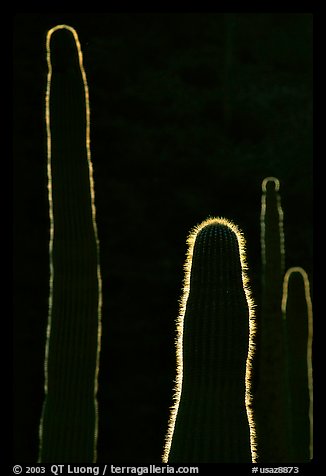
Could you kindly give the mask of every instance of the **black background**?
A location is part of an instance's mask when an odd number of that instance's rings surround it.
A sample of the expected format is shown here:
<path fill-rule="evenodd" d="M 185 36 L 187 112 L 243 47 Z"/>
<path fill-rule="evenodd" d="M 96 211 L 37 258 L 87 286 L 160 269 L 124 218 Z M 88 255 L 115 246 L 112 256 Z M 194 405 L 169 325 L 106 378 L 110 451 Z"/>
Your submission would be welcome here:
<path fill-rule="evenodd" d="M 260 247 L 260 225 L 261 181 L 266 175 L 280 178 L 285 233 L 286 267 L 303 266 L 312 278 L 312 14 L 280 13 L 106 13 L 101 14 L 17 14 L 14 21 L 14 414 L 14 460 L 33 463 L 37 460 L 39 419 L 43 400 L 43 367 L 49 281 L 48 252 L 49 230 L 46 165 L 45 96 L 47 68 L 45 53 L 46 30 L 60 23 L 71 25 L 77 30 L 82 47 L 90 94 L 91 118 L 91 143 L 103 283 L 103 326 L 99 392 L 100 421 L 98 449 L 99 462 L 160 463 L 174 376 L 174 326 L 182 285 L 186 238 L 191 228 L 209 216 L 225 216 L 241 227 L 247 241 L 249 275 L 259 317 L 261 268 Z"/>

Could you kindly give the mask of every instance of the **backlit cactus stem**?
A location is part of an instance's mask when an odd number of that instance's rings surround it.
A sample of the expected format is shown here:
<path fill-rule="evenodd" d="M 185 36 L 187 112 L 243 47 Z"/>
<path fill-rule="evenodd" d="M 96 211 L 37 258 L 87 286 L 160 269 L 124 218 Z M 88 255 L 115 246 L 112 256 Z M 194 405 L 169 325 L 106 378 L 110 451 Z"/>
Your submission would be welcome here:
<path fill-rule="evenodd" d="M 262 273 L 262 294 L 261 313 L 258 330 L 259 340 L 257 352 L 259 356 L 259 372 L 257 390 L 255 394 L 255 410 L 256 420 L 258 461 L 265 463 L 269 462 L 278 463 L 291 461 L 290 425 L 287 402 L 287 387 L 285 365 L 286 360 L 285 353 L 284 329 L 281 310 L 282 292 L 285 254 L 284 249 L 283 214 L 279 192 L 280 186 L 279 180 L 274 177 L 266 177 L 262 183 L 261 230 Z"/>
<path fill-rule="evenodd" d="M 297 462 L 307 462 L 313 458 L 313 383 L 312 360 L 313 314 L 308 275 L 302 267 L 292 267 L 286 273 L 284 278 L 282 308 L 283 316 L 286 327 L 288 383 L 289 388 L 293 452 L 293 460 Z"/>
<path fill-rule="evenodd" d="M 81 49 L 76 31 L 68 25 L 59 25 L 48 31 L 46 42 L 48 69 L 48 78 L 46 96 L 46 116 L 48 160 L 47 164 L 50 224 L 50 290 L 45 363 L 45 397 L 40 426 L 40 462 L 93 462 L 96 458 L 96 446 L 98 430 L 97 385 L 101 330 L 101 278 L 99 262 L 99 244 L 95 215 L 94 188 L 90 149 L 90 119 L 88 90 Z"/>
<path fill-rule="evenodd" d="M 284 232 L 283 220 L 284 216 L 281 204 L 281 200 L 279 192 L 280 188 L 280 183 L 278 179 L 274 177 L 266 177 L 262 183 L 261 226 L 261 242 L 263 273 L 263 278 L 265 282 L 273 276 L 276 282 L 275 287 L 270 292 L 275 294 L 274 301 L 278 299 L 277 295 L 281 296 L 282 282 L 284 270 L 285 255 Z M 265 287 L 268 288 L 272 284 L 269 280 Z M 264 290 L 267 294 L 268 289 Z M 278 300 L 277 308 L 280 301 Z"/>
<path fill-rule="evenodd" d="M 251 363 L 254 350 L 254 321 L 253 302 L 249 291 L 246 270 L 244 239 L 238 228 L 230 221 L 223 218 L 209 218 L 194 229 L 188 239 L 188 250 L 185 265 L 185 275 L 183 293 L 177 325 L 176 352 L 177 364 L 176 385 L 174 391 L 174 403 L 171 412 L 163 455 L 163 462 L 183 463 L 198 462 L 251 462 L 255 457 L 255 444 L 254 423 L 250 408 L 251 392 Z"/>

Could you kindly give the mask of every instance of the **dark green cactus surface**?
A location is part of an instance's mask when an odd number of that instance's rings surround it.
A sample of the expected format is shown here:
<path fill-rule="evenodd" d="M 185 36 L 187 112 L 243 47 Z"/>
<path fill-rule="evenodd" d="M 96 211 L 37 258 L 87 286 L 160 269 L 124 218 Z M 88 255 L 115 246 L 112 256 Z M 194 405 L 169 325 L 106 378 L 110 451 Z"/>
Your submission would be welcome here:
<path fill-rule="evenodd" d="M 179 405 L 175 409 L 175 415 L 171 417 L 169 435 L 163 460 L 174 463 L 209 462 L 251 462 L 250 431 L 246 406 L 246 384 L 247 362 L 249 349 L 250 315 L 248 300 L 244 286 L 242 261 L 238 239 L 240 235 L 234 225 L 223 219 L 209 219 L 192 234 L 189 243 L 194 239 L 193 250 L 191 243 L 188 259 L 188 283 L 185 279 L 185 290 L 186 298 L 184 316 L 179 322 L 179 353 L 182 375 L 178 377 L 181 388 Z"/>
<path fill-rule="evenodd" d="M 97 422 L 97 405 L 96 398 L 99 357 L 101 283 L 99 265 L 99 250 L 95 219 L 94 198 L 89 143 L 88 92 L 77 34 L 72 28 L 62 25 L 49 31 L 47 39 L 49 72 L 48 80 L 47 103 L 48 162 L 51 229 L 50 252 L 51 282 L 45 369 L 45 398 L 40 427 L 40 462 L 62 463 L 69 462 L 93 462 L 96 454 Z"/>
<path fill-rule="evenodd" d="M 299 462 L 309 462 L 312 457 L 312 425 L 313 421 L 312 408 L 312 305 L 311 301 L 308 276 L 302 268 L 297 267 L 288 269 L 284 279 L 283 314 L 286 330 L 287 354 L 287 363 L 290 413 L 291 417 L 292 451 L 293 461 Z"/>

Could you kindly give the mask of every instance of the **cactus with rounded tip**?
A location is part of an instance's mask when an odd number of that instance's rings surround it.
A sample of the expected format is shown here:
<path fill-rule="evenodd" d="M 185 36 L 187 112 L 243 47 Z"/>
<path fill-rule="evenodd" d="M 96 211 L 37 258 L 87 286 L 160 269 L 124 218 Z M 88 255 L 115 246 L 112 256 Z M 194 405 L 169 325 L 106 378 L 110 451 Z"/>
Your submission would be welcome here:
<path fill-rule="evenodd" d="M 256 419 L 258 462 L 269 462 L 278 463 L 291 461 L 291 451 L 289 417 L 287 402 L 287 388 L 285 366 L 285 355 L 284 332 L 281 311 L 282 290 L 284 269 L 284 249 L 283 212 L 279 192 L 280 183 L 276 177 L 266 177 L 262 183 L 261 233 L 262 267 L 262 293 L 261 312 L 258 327 L 259 340 L 257 344 L 257 355 L 259 356 L 257 389 L 255 392 L 254 407 Z"/>
<path fill-rule="evenodd" d="M 249 291 L 245 271 L 246 267 L 243 235 L 234 224 L 224 218 L 210 218 L 195 228 L 190 235 L 188 241 L 189 246 L 185 267 L 185 279 L 180 314 L 177 320 L 177 373 L 174 403 L 169 422 L 163 457 L 164 462 L 188 463 L 195 462 L 252 462 L 250 434 L 254 432 L 253 422 L 246 403 L 250 400 L 250 371 L 254 325 L 253 303 Z"/>
<path fill-rule="evenodd" d="M 293 267 L 288 269 L 284 277 L 282 308 L 286 334 L 287 356 L 287 370 L 289 397 L 289 401 L 293 454 L 293 461 L 300 462 L 309 462 L 313 456 L 313 406 L 312 353 L 312 335 L 313 331 L 312 314 L 312 306 L 308 274 L 300 267 Z"/>
<path fill-rule="evenodd" d="M 95 215 L 93 180 L 90 152 L 88 91 L 81 50 L 77 34 L 73 28 L 65 25 L 59 25 L 48 32 L 47 37 L 48 81 L 46 99 L 46 112 L 48 159 L 48 183 L 50 214 L 50 292 L 45 365 L 45 397 L 40 426 L 39 462 L 91 462 L 95 461 L 98 419 L 96 398 L 101 326 L 100 318 L 101 304 L 101 282 L 99 262 L 99 247 Z"/>

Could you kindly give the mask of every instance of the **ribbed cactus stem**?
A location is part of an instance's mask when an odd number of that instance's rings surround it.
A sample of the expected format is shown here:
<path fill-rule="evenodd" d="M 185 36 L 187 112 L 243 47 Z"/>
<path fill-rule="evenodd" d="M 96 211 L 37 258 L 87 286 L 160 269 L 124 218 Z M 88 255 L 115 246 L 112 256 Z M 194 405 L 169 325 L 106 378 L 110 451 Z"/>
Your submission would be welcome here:
<path fill-rule="evenodd" d="M 287 403 L 285 361 L 284 331 L 281 308 L 284 267 L 284 247 L 283 214 L 279 192 L 280 186 L 279 180 L 274 177 L 266 177 L 262 183 L 261 232 L 262 266 L 262 293 L 261 314 L 258 331 L 260 338 L 257 352 L 259 356 L 259 373 L 258 384 L 255 402 L 255 411 L 257 427 L 257 438 L 259 462 L 270 462 L 274 463 L 289 462 L 291 458 L 289 419 Z"/>
<path fill-rule="evenodd" d="M 250 295 L 245 271 L 246 267 L 243 235 L 233 223 L 223 218 L 210 218 L 199 225 L 191 233 L 188 240 L 188 251 L 185 266 L 185 280 L 180 312 L 177 322 L 176 352 L 177 356 L 177 371 L 174 401 L 169 422 L 163 457 L 163 462 L 183 463 L 198 462 L 251 462 L 254 451 L 254 424 L 250 410 L 250 376 L 253 347 L 254 322 L 253 303 Z"/>
<path fill-rule="evenodd" d="M 313 389 L 312 356 L 313 316 L 308 275 L 302 267 L 293 267 L 286 272 L 284 280 L 282 308 L 286 329 L 288 382 L 289 388 L 292 436 L 293 452 L 293 461 L 300 462 L 309 462 L 313 456 Z"/>
<path fill-rule="evenodd" d="M 45 365 L 45 398 L 40 427 L 40 462 L 62 463 L 69 462 L 93 462 L 96 457 L 96 446 L 98 422 L 98 412 L 96 400 L 101 328 L 101 279 L 99 261 L 99 246 L 95 215 L 93 177 L 90 150 L 89 96 L 80 45 L 76 31 L 72 27 L 60 25 L 48 31 L 47 40 L 48 80 L 46 96 L 46 114 L 48 157 L 48 178 L 50 221 L 50 292 Z"/>

